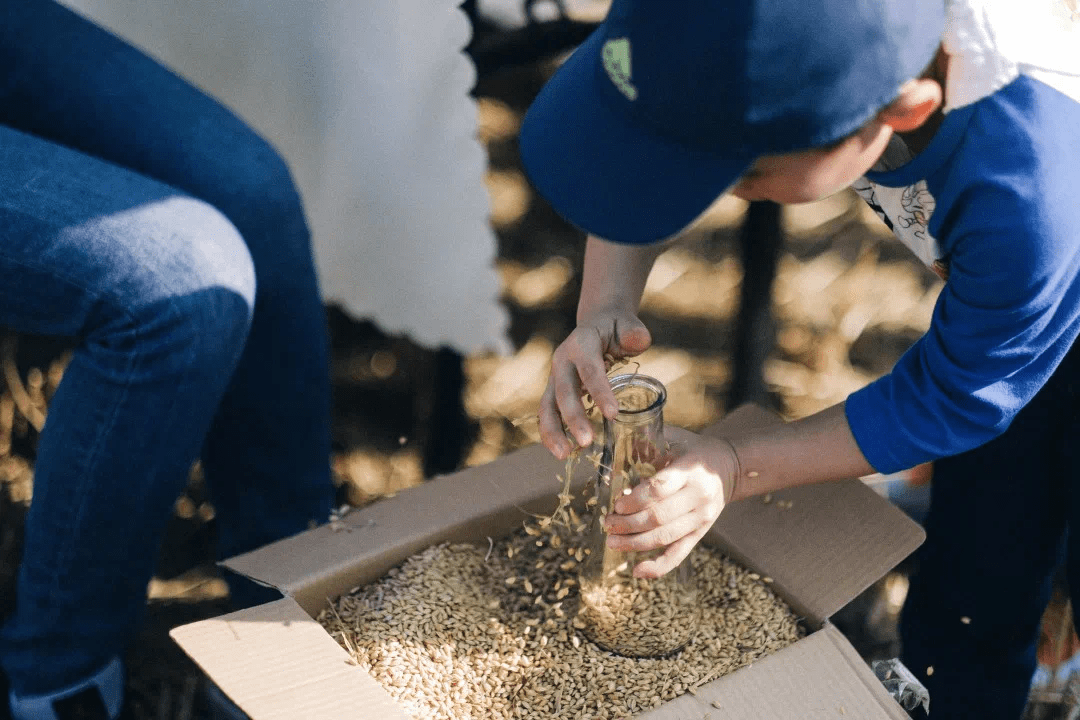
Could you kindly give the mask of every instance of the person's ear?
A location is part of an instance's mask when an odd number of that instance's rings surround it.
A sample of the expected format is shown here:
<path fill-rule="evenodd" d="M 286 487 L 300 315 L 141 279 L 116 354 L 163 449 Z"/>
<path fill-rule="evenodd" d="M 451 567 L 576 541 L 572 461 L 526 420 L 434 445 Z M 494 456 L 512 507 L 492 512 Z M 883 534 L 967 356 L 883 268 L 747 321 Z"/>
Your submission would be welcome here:
<path fill-rule="evenodd" d="M 879 119 L 899 133 L 910 132 L 920 127 L 941 107 L 943 100 L 943 88 L 936 79 L 924 77 L 907 81 L 901 88 L 898 95 L 879 115 Z"/>

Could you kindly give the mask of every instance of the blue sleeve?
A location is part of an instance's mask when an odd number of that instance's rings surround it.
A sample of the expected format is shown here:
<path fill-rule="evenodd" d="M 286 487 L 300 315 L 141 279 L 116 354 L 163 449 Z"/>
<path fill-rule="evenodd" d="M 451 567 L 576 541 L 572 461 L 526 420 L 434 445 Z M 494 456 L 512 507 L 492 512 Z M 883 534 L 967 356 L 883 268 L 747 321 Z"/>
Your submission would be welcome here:
<path fill-rule="evenodd" d="M 948 187 L 941 190 L 946 204 L 935 211 L 947 213 L 937 224 L 949 239 L 950 275 L 936 303 L 929 331 L 902 356 L 893 371 L 848 397 L 846 414 L 857 443 L 871 465 L 880 472 L 893 472 L 977 447 L 1004 432 L 1019 411 L 1047 381 L 1080 331 L 1080 219 L 1075 198 L 1069 198 L 1077 176 L 1076 169 L 1047 176 L 1029 160 L 1025 166 L 990 169 L 973 165 L 957 169 L 982 178 L 950 196 Z"/>

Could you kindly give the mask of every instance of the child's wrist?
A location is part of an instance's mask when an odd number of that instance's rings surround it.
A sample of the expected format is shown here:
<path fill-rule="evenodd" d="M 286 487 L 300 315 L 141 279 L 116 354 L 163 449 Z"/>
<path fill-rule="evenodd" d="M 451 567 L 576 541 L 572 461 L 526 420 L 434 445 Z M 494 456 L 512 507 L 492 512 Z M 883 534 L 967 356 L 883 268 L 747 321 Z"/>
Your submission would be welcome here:
<path fill-rule="evenodd" d="M 737 448 L 731 440 L 725 437 L 719 437 L 720 440 L 726 448 L 732 461 L 732 470 L 728 478 L 721 478 L 723 483 L 729 487 L 725 488 L 725 504 L 731 503 L 741 498 L 740 493 L 743 473 Z"/>

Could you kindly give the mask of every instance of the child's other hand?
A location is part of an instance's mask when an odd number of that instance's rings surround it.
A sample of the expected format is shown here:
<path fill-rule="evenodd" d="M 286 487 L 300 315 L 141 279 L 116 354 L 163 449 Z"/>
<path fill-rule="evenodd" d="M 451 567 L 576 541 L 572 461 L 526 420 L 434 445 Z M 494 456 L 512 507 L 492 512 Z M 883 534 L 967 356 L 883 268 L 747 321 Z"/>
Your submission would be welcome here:
<path fill-rule="evenodd" d="M 565 459 L 572 449 L 563 429 L 565 425 L 580 447 L 588 446 L 593 440 L 593 432 L 582 401 L 582 394 L 588 392 L 605 417 L 614 418 L 618 412 L 618 406 L 607 377 L 604 358 L 607 353 L 620 360 L 638 354 L 650 347 L 651 339 L 649 332 L 634 313 L 622 310 L 602 309 L 583 318 L 576 329 L 559 345 L 553 356 L 549 381 L 540 402 L 538 414 L 541 441 L 558 459 Z"/>
<path fill-rule="evenodd" d="M 607 516 L 605 523 L 609 536 L 606 544 L 613 550 L 641 552 L 667 547 L 665 551 L 654 559 L 642 561 L 633 570 L 634 577 L 657 578 L 677 567 L 710 528 L 732 496 L 738 463 L 729 444 L 724 441 L 670 428 L 667 435 L 672 438 L 670 458 L 654 477 L 635 488 L 632 493 L 615 501 L 615 513 Z"/>

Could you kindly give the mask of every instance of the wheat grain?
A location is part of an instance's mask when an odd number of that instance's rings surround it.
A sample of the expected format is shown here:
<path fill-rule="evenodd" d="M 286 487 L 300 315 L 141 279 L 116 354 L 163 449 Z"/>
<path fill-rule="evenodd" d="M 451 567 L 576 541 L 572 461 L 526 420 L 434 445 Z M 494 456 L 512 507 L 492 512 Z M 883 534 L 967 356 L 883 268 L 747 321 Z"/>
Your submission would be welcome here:
<path fill-rule="evenodd" d="M 650 709 L 797 641 L 804 634 L 794 614 L 764 582 L 714 549 L 698 546 L 690 556 L 698 623 L 692 638 L 675 657 L 637 659 L 611 654 L 578 633 L 585 625 L 575 563 L 581 540 L 569 523 L 552 522 L 547 537 L 561 536 L 562 547 L 537 546 L 526 527 L 499 541 L 485 564 L 488 547 L 460 544 L 435 546 L 415 555 L 377 581 L 340 598 L 318 618 L 361 668 L 370 673 L 416 720 L 456 720 L 468 718 L 528 720 L 574 718 L 613 720 Z M 662 606 L 671 632 L 681 632 L 678 609 Z"/>

